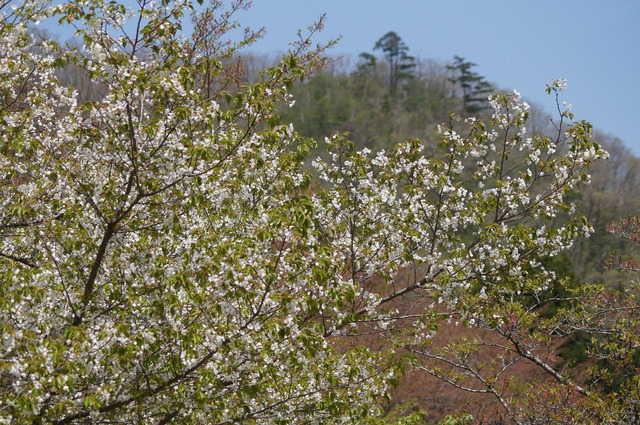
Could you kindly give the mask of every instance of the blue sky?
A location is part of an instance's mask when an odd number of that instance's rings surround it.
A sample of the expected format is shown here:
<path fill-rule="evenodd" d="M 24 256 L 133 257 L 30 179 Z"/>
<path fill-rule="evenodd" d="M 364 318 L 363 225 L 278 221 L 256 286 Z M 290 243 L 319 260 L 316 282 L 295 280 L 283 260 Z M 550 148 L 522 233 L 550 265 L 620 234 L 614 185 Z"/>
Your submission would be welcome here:
<path fill-rule="evenodd" d="M 456 54 L 477 64 L 476 71 L 501 88 L 517 90 L 549 112 L 553 110 L 553 101 L 543 90 L 551 79 L 566 78 L 569 86 L 563 99 L 572 104 L 576 118 L 590 121 L 598 130 L 621 138 L 636 156 L 640 156 L 640 64 L 640 0 L 481 0 L 321 0 L 255 0 L 252 9 L 236 16 L 243 25 L 257 28 L 264 26 L 269 33 L 251 49 L 255 52 L 269 54 L 287 50 L 289 42 L 295 39 L 296 31 L 307 27 L 323 13 L 327 14 L 326 26 L 318 41 L 343 36 L 330 53 L 355 57 L 362 52 L 371 52 L 376 41 L 388 31 L 396 31 L 409 48 L 413 56 L 448 61 Z"/>

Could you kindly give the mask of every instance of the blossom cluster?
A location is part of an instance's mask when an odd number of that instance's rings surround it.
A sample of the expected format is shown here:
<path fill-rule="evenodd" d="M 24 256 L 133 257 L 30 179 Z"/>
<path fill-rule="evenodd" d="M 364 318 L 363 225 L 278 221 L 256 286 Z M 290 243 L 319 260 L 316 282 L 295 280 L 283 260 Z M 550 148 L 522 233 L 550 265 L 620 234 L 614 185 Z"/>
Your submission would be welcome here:
<path fill-rule="evenodd" d="M 368 151 L 352 152 L 342 140 L 328 141 L 336 149 L 328 163 L 318 159 L 314 164 L 327 187 L 315 195 L 319 217 L 333 250 L 350 267 L 342 271 L 352 278 L 369 279 L 376 272 L 394 287 L 384 300 L 412 291 L 455 308 L 459 295 L 473 288 L 483 291 L 516 291 L 543 290 L 553 282 L 553 274 L 538 266 L 529 267 L 531 261 L 569 248 L 576 237 L 590 234 L 591 228 L 581 217 L 576 217 L 561 227 L 547 225 L 560 212 L 573 212 L 573 206 L 564 199 L 568 191 L 587 180 L 586 166 L 607 154 L 588 138 L 590 128 L 582 122 L 567 127 L 556 139 L 527 135 L 528 105 L 515 93 L 492 96 L 493 117 L 487 125 L 479 119 L 468 119 L 460 123 L 461 131 L 455 128 L 456 117 L 449 127 L 440 127 L 442 156 L 429 156 L 422 142 L 412 141 L 399 144 L 390 152 L 380 152 L 373 156 Z M 415 270 L 414 278 L 398 285 L 397 275 L 408 269 Z M 525 288 L 532 280 L 537 282 L 535 288 Z M 545 279 L 531 279 L 533 273 Z"/>

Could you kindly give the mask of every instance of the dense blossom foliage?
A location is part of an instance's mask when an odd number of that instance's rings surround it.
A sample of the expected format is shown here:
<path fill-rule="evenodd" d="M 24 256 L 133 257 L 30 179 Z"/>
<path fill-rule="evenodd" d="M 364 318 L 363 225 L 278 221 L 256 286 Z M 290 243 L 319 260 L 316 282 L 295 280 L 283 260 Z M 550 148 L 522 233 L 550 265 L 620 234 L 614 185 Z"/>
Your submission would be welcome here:
<path fill-rule="evenodd" d="M 264 125 L 272 119 L 274 103 L 287 98 L 284 86 L 305 69 L 295 63 L 305 55 L 291 56 L 261 83 L 227 95 L 219 88 L 213 96 L 208 84 L 222 69 L 219 58 L 202 56 L 195 44 L 176 35 L 182 15 L 191 11 L 189 2 L 143 2 L 139 10 L 127 11 L 121 4 L 97 2 L 72 2 L 35 12 L 38 2 L 5 13 L 2 28 L 2 203 L 0 223 L 2 356 L 0 362 L 1 422 L 83 423 L 108 420 L 123 423 L 224 423 L 230 421 L 341 421 L 345 414 L 361 414 L 382 392 L 387 374 L 376 357 L 358 348 L 334 351 L 311 306 L 337 304 L 343 297 L 333 285 L 327 252 L 317 249 L 309 219 L 313 207 L 304 193 L 310 179 L 300 168 L 304 146 L 288 126 Z M 76 26 L 84 39 L 84 50 L 45 52 L 46 44 L 36 45 L 26 26 L 33 13 L 52 14 Z M 107 93 L 100 101 L 76 106 L 73 90 L 56 84 L 55 60 L 69 61 L 87 72 Z M 123 29 L 129 12 L 142 23 L 132 36 Z"/>
<path fill-rule="evenodd" d="M 423 357 L 442 317 L 510 332 L 519 310 L 518 297 L 541 293 L 553 286 L 554 274 L 537 261 L 570 246 L 574 238 L 590 233 L 590 228 L 565 199 L 568 191 L 587 179 L 586 166 L 606 154 L 590 138 L 590 126 L 582 121 L 565 124 L 573 115 L 561 108 L 555 139 L 527 134 L 528 107 L 517 92 L 492 96 L 493 117 L 489 122 L 454 117 L 440 128 L 440 152 L 433 157 L 419 140 L 403 142 L 387 152 L 355 151 L 340 135 L 327 140 L 333 157 L 303 166 L 310 143 L 277 119 L 276 104 L 293 102 L 286 89 L 321 61 L 306 39 L 256 84 L 240 87 L 228 71 L 234 48 L 223 37 L 234 26 L 218 1 L 196 19 L 196 37 L 181 36 L 181 23 L 194 6 L 188 1 L 141 1 L 135 10 L 118 3 L 93 0 L 50 4 L 34 1 L 4 6 L 0 35 L 0 423 L 352 423 L 374 409 L 400 369 L 390 351 L 351 344 L 347 336 L 372 331 Z M 64 48 L 29 34 L 28 25 L 50 16 L 76 28 L 83 41 L 82 49 Z M 58 84 L 55 71 L 64 63 L 80 68 L 106 94 L 94 102 L 77 105 L 75 89 Z M 557 95 L 564 83 L 557 80 L 548 89 Z M 538 357 L 524 349 L 520 354 L 535 362 Z M 550 221 L 561 216 L 565 224 L 552 226 Z"/>

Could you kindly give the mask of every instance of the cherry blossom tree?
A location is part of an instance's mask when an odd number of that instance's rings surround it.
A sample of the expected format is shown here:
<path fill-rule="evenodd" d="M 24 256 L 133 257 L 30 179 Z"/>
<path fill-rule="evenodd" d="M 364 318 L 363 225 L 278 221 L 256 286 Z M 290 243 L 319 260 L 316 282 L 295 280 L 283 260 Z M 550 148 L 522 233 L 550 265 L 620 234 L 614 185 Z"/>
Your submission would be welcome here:
<path fill-rule="evenodd" d="M 555 279 L 537 260 L 569 247 L 574 238 L 590 233 L 590 227 L 564 199 L 569 190 L 588 179 L 586 167 L 606 154 L 591 140 L 588 122 L 571 122 L 571 112 L 561 109 L 555 140 L 526 133 L 527 107 L 517 92 L 492 96 L 493 118 L 488 122 L 454 117 L 440 128 L 440 154 L 431 157 L 421 141 L 402 142 L 388 152 L 357 151 L 341 136 L 327 139 L 332 159 L 314 161 L 312 170 L 303 165 L 312 142 L 278 120 L 277 104 L 293 103 L 287 88 L 322 65 L 322 46 L 315 49 L 306 37 L 256 84 L 241 86 L 233 53 L 260 34 L 249 32 L 237 45 L 226 39 L 234 26 L 232 13 L 245 7 L 245 2 L 215 3 L 197 13 L 191 1 L 139 1 L 133 10 L 124 3 L 91 0 L 54 3 L 27 0 L 19 4 L 3 3 L 0 37 L 0 347 L 0 423 L 80 424 L 85 423 L 194 424 L 253 423 L 351 423 L 376 413 L 380 401 L 403 367 L 394 349 L 400 346 L 422 358 L 433 356 L 428 347 L 442 318 L 489 326 L 514 343 L 519 355 L 537 363 L 538 356 L 519 342 L 509 326 L 522 322 L 523 297 L 544 292 Z M 58 84 L 55 71 L 64 64 L 78 67 L 106 94 L 100 99 L 78 105 L 75 89 Z M 32 36 L 27 26 L 47 18 L 75 27 L 83 48 L 74 49 Z M 389 340 L 380 348 L 359 344 L 356 336 L 372 332 Z M 191 37 L 182 34 L 185 16 L 194 12 L 195 29 Z M 561 227 L 548 225 L 559 213 L 568 216 Z M 556 80 L 547 90 L 557 95 L 565 83 Z M 455 384 L 460 381 L 423 366 Z M 315 174 L 323 183 L 310 185 Z"/>
<path fill-rule="evenodd" d="M 197 22 L 196 38 L 184 38 L 178 33 L 184 15 L 192 12 L 190 2 L 142 2 L 132 11 L 123 4 L 94 1 L 48 5 L 34 1 L 4 12 L 2 30 L 2 200 L 0 224 L 2 356 L 0 360 L 1 416 L 3 423 L 121 423 L 336 422 L 365 413 L 383 391 L 389 372 L 377 354 L 358 348 L 338 350 L 332 346 L 316 313 L 320 305 L 344 304 L 344 290 L 332 284 L 329 254 L 317 248 L 312 226 L 313 206 L 306 193 L 310 176 L 300 168 L 307 145 L 288 127 L 276 123 L 275 104 L 289 100 L 285 88 L 315 65 L 317 54 L 303 43 L 257 84 L 234 91 L 222 59 L 230 59 L 234 46 L 213 46 L 233 26 L 221 3 L 214 3 Z M 83 50 L 63 50 L 47 40 L 36 46 L 26 24 L 50 16 L 74 26 L 83 38 Z M 85 71 L 95 83 L 105 87 L 105 97 L 92 103 L 76 104 L 74 90 L 58 85 L 54 74 L 58 63 L 71 63 Z"/>

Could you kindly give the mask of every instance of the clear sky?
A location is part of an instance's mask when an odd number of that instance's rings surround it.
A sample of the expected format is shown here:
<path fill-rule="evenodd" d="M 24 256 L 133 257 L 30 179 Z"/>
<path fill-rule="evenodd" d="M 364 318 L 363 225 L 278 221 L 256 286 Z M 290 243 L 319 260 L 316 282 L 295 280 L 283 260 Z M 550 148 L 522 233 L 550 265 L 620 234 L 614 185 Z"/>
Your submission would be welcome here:
<path fill-rule="evenodd" d="M 554 78 L 566 78 L 569 86 L 563 99 L 572 104 L 576 118 L 590 121 L 597 129 L 621 138 L 636 156 L 640 155 L 640 0 L 393 0 L 255 0 L 251 10 L 238 15 L 238 19 L 244 26 L 265 27 L 268 33 L 264 39 L 253 47 L 253 51 L 268 54 L 287 50 L 289 42 L 295 39 L 296 31 L 307 27 L 323 13 L 327 14 L 326 26 L 318 41 L 343 36 L 330 54 L 355 57 L 362 52 L 371 52 L 376 41 L 388 31 L 395 31 L 404 41 L 413 56 L 448 61 L 457 55 L 477 64 L 475 70 L 500 88 L 516 89 L 529 99 L 552 112 L 553 101 L 544 91 L 545 85 Z"/>

